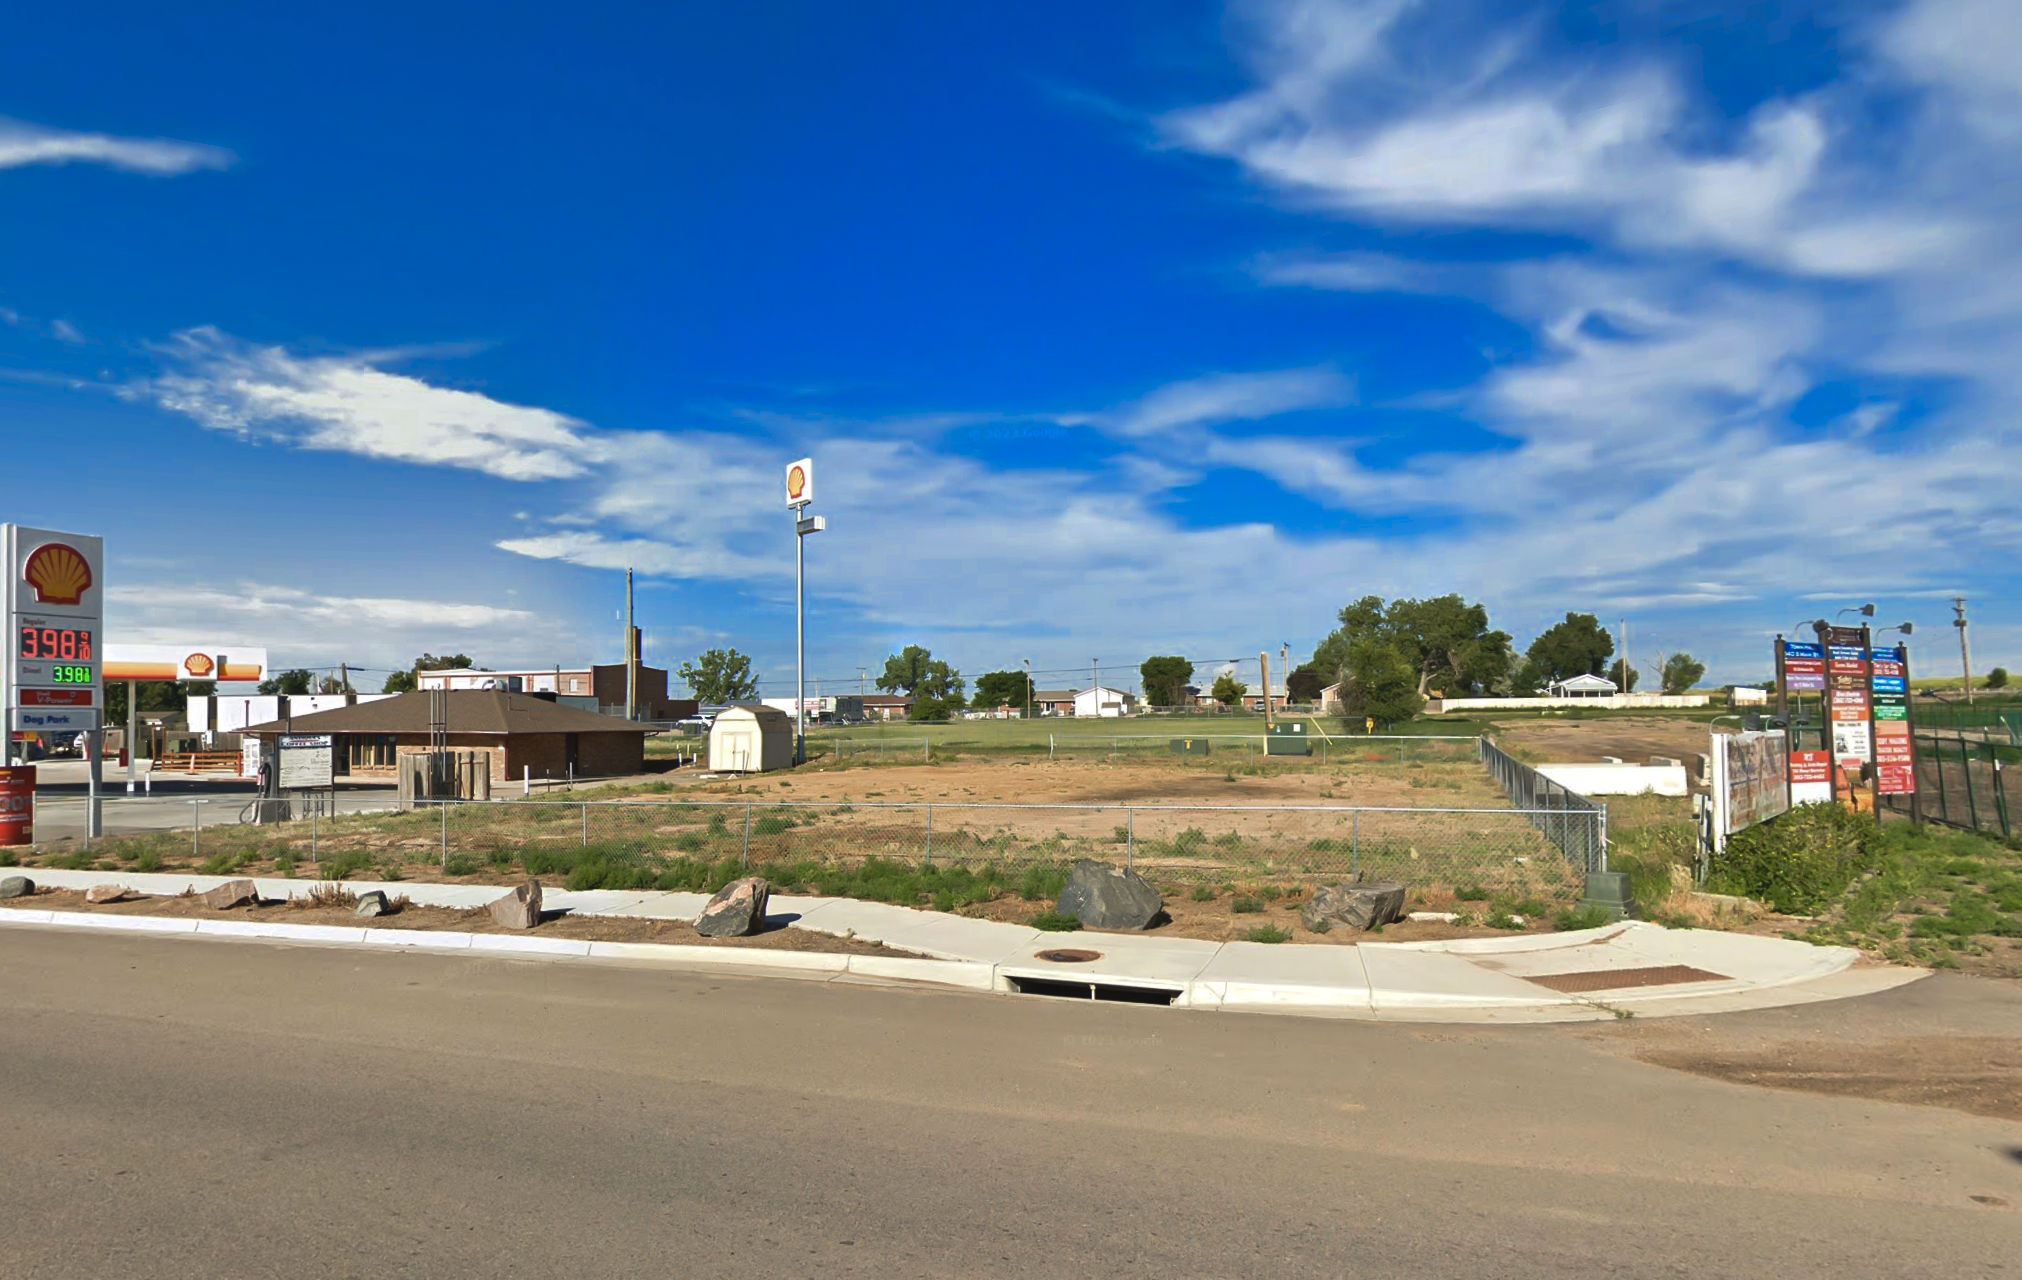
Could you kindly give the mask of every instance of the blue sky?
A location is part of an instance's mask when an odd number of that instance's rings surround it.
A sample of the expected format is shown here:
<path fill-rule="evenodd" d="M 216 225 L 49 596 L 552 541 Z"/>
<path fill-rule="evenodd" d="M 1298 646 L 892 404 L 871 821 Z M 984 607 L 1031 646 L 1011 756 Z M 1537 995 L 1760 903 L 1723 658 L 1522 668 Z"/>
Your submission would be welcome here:
<path fill-rule="evenodd" d="M 392 667 L 422 650 L 466 650 L 494 667 L 614 658 L 620 570 L 636 565 L 650 660 L 735 644 L 785 693 L 792 674 L 792 532 L 779 492 L 783 463 L 812 453 L 831 530 L 811 543 L 810 671 L 832 682 L 918 641 L 972 674 L 1002 666 L 1117 674 L 1152 653 L 1304 656 L 1356 596 L 1467 593 L 1522 643 L 1570 608 L 1633 622 L 1639 660 L 1689 648 L 1720 678 L 1761 678 L 1770 633 L 1863 600 L 1918 624 L 1922 671 L 1956 672 L 1949 596 L 1974 600 L 1976 666 L 2022 659 L 2015 595 L 2022 388 L 2022 31 L 2007 0 L 1916 0 L 1900 5 L 1245 3 L 1086 6 L 346 6 L 342 11 L 53 5 L 14 15 L 0 58 L 0 409 L 6 518 L 107 535 L 112 639 L 264 642 L 284 665 Z"/>

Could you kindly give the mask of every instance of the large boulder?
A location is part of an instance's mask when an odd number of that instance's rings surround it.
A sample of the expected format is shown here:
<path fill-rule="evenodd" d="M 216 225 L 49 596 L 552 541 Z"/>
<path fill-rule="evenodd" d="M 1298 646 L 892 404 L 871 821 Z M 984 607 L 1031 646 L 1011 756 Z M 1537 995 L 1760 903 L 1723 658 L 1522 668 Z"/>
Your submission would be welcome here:
<path fill-rule="evenodd" d="M 1301 913 L 1302 923 L 1310 930 L 1323 931 L 1337 927 L 1360 931 L 1381 927 L 1401 918 L 1404 912 L 1406 892 L 1402 884 L 1394 882 L 1358 882 L 1317 888 Z"/>
<path fill-rule="evenodd" d="M 769 904 L 770 886 L 764 878 L 746 878 L 729 882 L 704 907 L 695 924 L 696 932 L 709 937 L 736 937 L 749 936 L 762 930 Z"/>
<path fill-rule="evenodd" d="M 116 884 L 99 884 L 88 888 L 84 895 L 85 902 L 94 905 L 116 903 L 126 898 L 128 891 L 125 886 Z"/>
<path fill-rule="evenodd" d="M 1086 929 L 1140 930 L 1148 927 L 1163 914 L 1163 899 L 1156 889 L 1133 871 L 1091 860 L 1081 860 L 1075 866 L 1057 907 L 1059 913 L 1075 917 Z"/>
<path fill-rule="evenodd" d="M 354 914 L 358 918 L 369 919 L 389 915 L 391 910 L 388 897 L 383 891 L 371 890 L 358 896 Z"/>
<path fill-rule="evenodd" d="M 34 882 L 27 877 L 16 875 L 0 879 L 0 899 L 8 899 L 33 895 L 35 888 Z"/>
<path fill-rule="evenodd" d="M 542 888 L 537 881 L 530 880 L 517 887 L 509 894 L 493 902 L 489 908 L 491 916 L 502 926 L 512 929 L 532 929 L 540 922 L 542 911 Z"/>
<path fill-rule="evenodd" d="M 258 904 L 258 890 L 252 879 L 235 879 L 210 890 L 202 896 L 206 905 L 214 909 L 225 910 L 244 904 Z"/>

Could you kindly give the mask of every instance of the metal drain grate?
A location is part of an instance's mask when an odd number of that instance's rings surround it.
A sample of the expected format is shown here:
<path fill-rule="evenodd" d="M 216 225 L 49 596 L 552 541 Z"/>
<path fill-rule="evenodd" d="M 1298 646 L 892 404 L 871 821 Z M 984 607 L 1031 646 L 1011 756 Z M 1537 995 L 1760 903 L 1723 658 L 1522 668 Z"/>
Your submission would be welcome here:
<path fill-rule="evenodd" d="M 1529 976 L 1526 980 L 1559 992 L 1568 994 L 1680 984 L 1697 982 L 1729 980 L 1728 976 L 1684 965 L 1663 966 L 1609 970 L 1600 970 Z"/>
<path fill-rule="evenodd" d="M 1099 960 L 1103 955 L 1099 952 L 1082 949 L 1049 949 L 1036 953 L 1036 959 L 1054 963 L 1084 963 Z"/>

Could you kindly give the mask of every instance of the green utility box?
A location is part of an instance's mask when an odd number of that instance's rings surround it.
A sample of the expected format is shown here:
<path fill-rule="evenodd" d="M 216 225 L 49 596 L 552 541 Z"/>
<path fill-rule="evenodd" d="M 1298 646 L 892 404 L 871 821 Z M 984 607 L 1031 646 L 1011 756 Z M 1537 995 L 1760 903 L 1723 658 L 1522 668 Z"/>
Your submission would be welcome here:
<path fill-rule="evenodd" d="M 1204 738 L 1186 739 L 1176 738 L 1169 741 L 1169 746 L 1172 753 L 1184 756 L 1206 756 L 1210 754 L 1210 742 Z"/>
<path fill-rule="evenodd" d="M 1290 722 L 1275 722 L 1270 726 L 1265 739 L 1266 756 L 1309 756 L 1313 753 L 1310 741 L 1306 736 L 1307 724 L 1303 721 Z"/>

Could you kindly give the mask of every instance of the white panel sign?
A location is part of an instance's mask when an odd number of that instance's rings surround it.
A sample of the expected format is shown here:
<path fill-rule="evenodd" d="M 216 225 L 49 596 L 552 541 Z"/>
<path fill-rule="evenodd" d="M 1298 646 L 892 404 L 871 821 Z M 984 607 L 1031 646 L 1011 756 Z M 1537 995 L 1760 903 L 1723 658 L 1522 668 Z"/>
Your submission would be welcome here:
<path fill-rule="evenodd" d="M 333 786 L 333 753 L 334 739 L 332 735 L 281 735 L 279 739 L 279 786 L 285 790 L 308 789 L 326 789 Z"/>
<path fill-rule="evenodd" d="M 268 677 L 266 648 L 215 641 L 203 641 L 186 645 L 114 644 L 104 647 L 104 678 L 108 680 L 258 682 Z"/>

